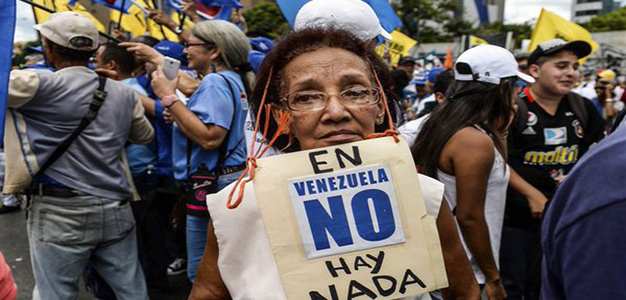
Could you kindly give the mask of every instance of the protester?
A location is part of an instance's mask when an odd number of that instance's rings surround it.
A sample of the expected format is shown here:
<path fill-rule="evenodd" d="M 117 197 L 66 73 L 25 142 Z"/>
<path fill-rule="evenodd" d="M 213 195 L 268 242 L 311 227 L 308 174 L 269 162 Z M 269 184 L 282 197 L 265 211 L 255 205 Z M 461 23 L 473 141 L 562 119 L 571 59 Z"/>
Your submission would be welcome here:
<path fill-rule="evenodd" d="M 576 86 L 571 91 L 574 92 L 588 99 L 592 99 L 595 95 L 594 86 L 595 88 L 595 82 L 592 76 L 594 72 L 586 71 L 583 72 L 579 71 L 579 74 L 582 73 L 582 82 L 575 82 Z"/>
<path fill-rule="evenodd" d="M 620 111 L 624 108 L 624 103 L 619 100 L 613 90 L 615 85 L 609 80 L 600 78 L 596 83 L 595 88 L 596 96 L 591 99 L 595 107 L 600 115 L 610 124 L 613 117 Z"/>
<path fill-rule="evenodd" d="M 185 50 L 189 63 L 189 68 L 194 70 L 204 77 L 200 85 L 191 96 L 185 105 L 176 93 L 177 81 L 167 79 L 160 68 L 152 74 L 152 88 L 168 113 L 164 116 L 175 122 L 173 142 L 174 175 L 177 180 L 186 182 L 187 188 L 187 224 L 187 271 L 190 281 L 194 282 L 199 262 L 205 247 L 209 217 L 204 199 L 205 194 L 217 192 L 238 178 L 245 166 L 246 149 L 243 129 L 247 108 L 246 96 L 254 82 L 254 76 L 247 62 L 250 45 L 246 36 L 234 25 L 225 21 L 207 21 L 194 25 Z M 205 182 L 207 177 L 217 177 L 217 182 Z M 217 186 L 200 186 L 209 184 Z"/>
<path fill-rule="evenodd" d="M 623 280 L 626 275 L 626 266 L 623 255 L 626 250 L 626 229 L 623 225 L 623 217 L 626 212 L 626 191 L 624 187 L 624 176 L 626 169 L 626 128 L 621 128 L 594 147 L 581 159 L 558 189 L 545 214 L 542 232 L 542 244 L 544 251 L 543 273 L 541 295 L 541 299 L 624 299 L 626 295 L 626 288 Z"/>
<path fill-rule="evenodd" d="M 138 259 L 135 225 L 129 203 L 133 196 L 122 153 L 125 142 L 148 143 L 152 139 L 153 130 L 143 112 L 143 108 L 131 88 L 112 80 L 99 79 L 95 72 L 85 67 L 98 47 L 98 30 L 94 23 L 83 15 L 72 12 L 53 13 L 47 22 L 36 26 L 43 38 L 43 49 L 50 63 L 57 71 L 19 70 L 11 73 L 7 106 L 11 111 L 5 132 L 6 175 L 4 193 L 20 192 L 32 182 L 30 189 L 32 200 L 28 208 L 28 233 L 36 288 L 33 294 L 33 298 L 60 299 L 75 299 L 78 292 L 78 279 L 89 262 L 115 291 L 116 297 L 123 299 L 148 299 L 147 290 Z M 82 132 L 76 131 L 82 121 L 94 116 L 93 120 Z M 77 136 L 65 150 L 62 145 L 73 132 Z M 14 121 L 23 124 L 16 128 Z M 96 110 L 99 102 L 103 109 Z M 18 140 L 18 134 L 26 139 Z"/>
<path fill-rule="evenodd" d="M 400 59 L 400 60 L 396 69 L 391 72 L 394 82 L 396 98 L 403 99 L 403 92 L 404 88 L 408 85 L 410 81 L 413 76 L 415 69 L 416 61 L 411 57 L 404 57 Z"/>
<path fill-rule="evenodd" d="M 447 90 L 454 80 L 454 74 L 452 70 L 447 70 L 441 72 L 434 77 L 433 94 L 436 104 L 422 110 L 415 120 L 409 121 L 398 128 L 398 131 L 406 138 L 409 145 L 413 145 L 420 131 L 423 124 L 429 117 L 431 112 L 441 103 L 445 100 Z"/>
<path fill-rule="evenodd" d="M 547 201 L 553 196 L 559 183 L 564 179 L 578 160 L 591 146 L 603 137 L 604 123 L 590 101 L 570 92 L 578 78 L 579 59 L 589 55 L 592 46 L 583 41 L 566 42 L 560 39 L 554 39 L 539 45 L 529 58 L 529 73 L 537 80 L 520 94 L 519 108 L 508 134 L 509 164 L 512 168 L 510 186 L 507 196 L 507 200 L 501 250 L 501 269 L 502 279 L 508 294 L 513 299 L 537 299 L 538 293 L 540 263 L 539 232 L 542 214 Z"/>
<path fill-rule="evenodd" d="M 464 245 L 478 283 L 482 285 L 486 294 L 489 299 L 505 299 L 506 295 L 498 271 L 498 261 L 500 241 L 504 210 L 506 189 L 509 179 L 509 170 L 505 162 L 506 150 L 503 140 L 513 114 L 517 78 L 533 83 L 532 77 L 518 71 L 516 62 L 512 54 L 505 49 L 490 45 L 482 45 L 466 51 L 457 59 L 454 68 L 455 80 L 445 101 L 432 112 L 428 120 L 424 123 L 412 149 L 415 161 L 421 173 L 437 178 L 445 184 L 445 196 L 454 212 Z"/>
<path fill-rule="evenodd" d="M 375 75 L 370 71 L 380 69 L 372 65 L 384 65 L 380 58 L 350 33 L 333 28 L 324 29 L 316 28 L 290 33 L 268 54 L 259 74 L 260 81 L 255 90 L 251 103 L 255 111 L 261 108 L 262 98 L 266 104 L 280 105 L 281 110 L 289 114 L 292 121 L 289 131 L 292 137 L 278 136 L 274 147 L 290 152 L 346 143 L 361 140 L 368 135 L 389 126 L 376 85 L 374 76 L 378 77 L 385 88 L 391 88 L 389 71 Z M 254 194 L 248 185 L 241 207 L 231 210 L 226 209 L 226 199 L 232 185 L 218 194 L 209 197 L 207 203 L 213 219 L 209 232 L 208 247 L 198 273 L 198 279 L 192 291 L 191 299 L 221 299 L 231 297 L 235 299 L 285 299 L 280 277 L 263 226 L 238 226 L 237 220 L 245 220 L 249 225 L 261 221 Z M 437 220 L 450 286 L 443 294 L 468 299 L 476 298 L 478 292 L 466 259 L 463 254 L 447 205 L 441 199 L 440 183 L 425 177 L 421 177 L 425 201 L 436 204 L 437 210 L 429 213 L 440 216 Z M 322 93 L 338 93 L 342 95 L 337 97 L 322 97 L 323 101 L 313 110 L 294 110 L 293 94 L 317 92 Z M 347 92 L 358 92 L 368 98 L 368 102 L 361 105 L 349 102 Z M 270 119 L 268 139 L 278 135 L 276 120 Z M 337 134 L 327 137 L 324 132 L 336 132 L 341 130 L 353 132 L 350 134 Z M 304 69 L 309 75 L 305 77 L 298 76 Z M 263 90 L 268 86 L 266 96 Z M 264 126 L 263 120 L 258 126 Z"/>

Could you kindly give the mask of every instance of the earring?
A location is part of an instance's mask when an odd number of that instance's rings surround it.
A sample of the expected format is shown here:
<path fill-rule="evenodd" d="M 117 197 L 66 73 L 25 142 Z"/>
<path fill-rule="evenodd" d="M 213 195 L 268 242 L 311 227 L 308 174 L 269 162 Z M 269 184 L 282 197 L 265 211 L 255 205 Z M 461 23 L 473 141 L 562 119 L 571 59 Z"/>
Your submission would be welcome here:
<path fill-rule="evenodd" d="M 376 121 L 376 125 L 382 125 L 384 122 L 384 114 L 380 114 L 382 115 L 377 116 Z"/>

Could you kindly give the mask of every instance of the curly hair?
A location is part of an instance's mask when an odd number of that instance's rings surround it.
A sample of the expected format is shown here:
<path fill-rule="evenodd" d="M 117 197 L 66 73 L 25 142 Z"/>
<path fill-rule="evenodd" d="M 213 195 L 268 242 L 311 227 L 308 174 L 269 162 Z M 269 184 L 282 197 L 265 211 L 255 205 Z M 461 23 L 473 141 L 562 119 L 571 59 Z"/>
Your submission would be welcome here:
<path fill-rule="evenodd" d="M 389 96 L 392 87 L 392 83 L 390 71 L 378 55 L 360 40 L 349 32 L 338 28 L 312 28 L 289 32 L 278 41 L 274 48 L 265 58 L 257 75 L 257 82 L 250 99 L 250 105 L 256 117 L 266 86 L 268 86 L 265 104 L 276 104 L 284 96 L 285 88 L 284 70 L 287 65 L 298 56 L 324 48 L 337 48 L 349 51 L 361 58 L 372 68 L 372 82 L 375 82 L 374 76 L 378 77 L 385 93 Z M 287 136 L 279 136 L 274 144 L 276 148 L 289 152 L 300 150 L 297 140 L 290 142 Z M 267 136 L 270 140 L 276 135 L 277 123 L 270 116 Z M 376 126 L 376 131 L 381 132 L 390 127 L 386 117 L 385 122 Z M 259 120 L 259 128 L 264 128 L 266 110 L 262 110 Z M 394 106 L 390 104 L 391 115 L 395 114 Z"/>

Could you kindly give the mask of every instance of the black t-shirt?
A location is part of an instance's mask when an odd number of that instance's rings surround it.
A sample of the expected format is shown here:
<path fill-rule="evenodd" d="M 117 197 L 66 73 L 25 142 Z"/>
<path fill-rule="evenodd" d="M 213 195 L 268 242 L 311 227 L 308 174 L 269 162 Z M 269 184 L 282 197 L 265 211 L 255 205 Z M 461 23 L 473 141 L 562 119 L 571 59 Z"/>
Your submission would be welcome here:
<path fill-rule="evenodd" d="M 511 128 L 508 139 L 509 151 L 509 165 L 524 179 L 540 191 L 549 199 L 555 194 L 557 186 L 554 179 L 568 174 L 576 163 L 592 144 L 600 140 L 604 135 L 604 122 L 594 107 L 591 101 L 584 99 L 585 106 L 588 116 L 585 128 L 583 128 L 583 121 L 574 113 L 566 96 L 561 101 L 554 116 L 550 115 L 537 103 L 533 100 L 527 88 L 520 96 L 528 108 L 528 116 L 524 128 Z M 509 188 L 507 195 L 507 202 L 505 216 L 505 225 L 513 227 L 533 229 L 539 228 L 540 220 L 532 218 L 526 198 Z"/>

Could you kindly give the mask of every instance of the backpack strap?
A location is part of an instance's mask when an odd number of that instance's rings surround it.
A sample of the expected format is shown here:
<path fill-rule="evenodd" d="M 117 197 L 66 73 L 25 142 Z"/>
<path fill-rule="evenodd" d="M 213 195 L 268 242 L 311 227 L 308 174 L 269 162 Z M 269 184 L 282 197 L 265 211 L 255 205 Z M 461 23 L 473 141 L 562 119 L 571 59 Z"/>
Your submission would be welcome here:
<path fill-rule="evenodd" d="M 579 119 L 584 130 L 586 129 L 588 124 L 589 118 L 588 112 L 585 105 L 585 98 L 574 92 L 570 92 L 567 96 L 570 106 L 575 116 Z"/>
<path fill-rule="evenodd" d="M 33 178 L 41 175 L 55 162 L 65 153 L 72 143 L 83 131 L 96 117 L 101 106 L 106 98 L 107 94 L 105 90 L 106 78 L 99 76 L 98 78 L 99 86 L 94 92 L 92 101 L 89 106 L 89 109 L 86 115 L 84 116 L 79 125 L 72 134 L 65 139 L 55 150 L 37 172 Z"/>
<path fill-rule="evenodd" d="M 516 135 L 521 135 L 527 123 L 528 119 L 528 107 L 525 102 L 519 94 L 516 98 L 516 103 L 518 107 L 515 116 L 511 131 Z"/>

